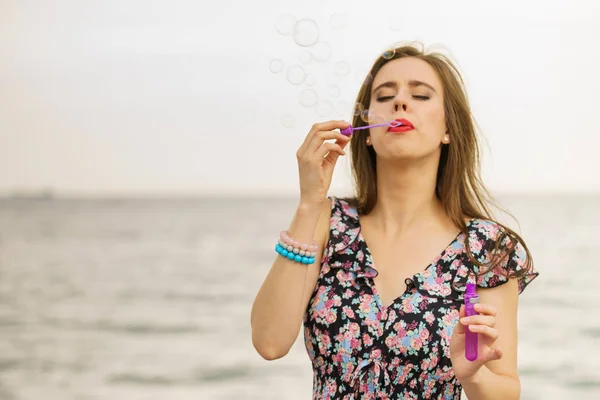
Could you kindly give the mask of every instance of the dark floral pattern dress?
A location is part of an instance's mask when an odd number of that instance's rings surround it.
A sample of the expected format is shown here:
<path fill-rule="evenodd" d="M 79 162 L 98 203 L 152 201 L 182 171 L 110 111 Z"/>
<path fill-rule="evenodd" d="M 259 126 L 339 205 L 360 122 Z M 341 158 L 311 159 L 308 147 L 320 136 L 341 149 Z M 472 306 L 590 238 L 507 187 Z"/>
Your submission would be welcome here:
<path fill-rule="evenodd" d="M 454 327 L 457 322 L 465 285 L 469 276 L 479 271 L 467 258 L 464 249 L 466 235 L 461 233 L 425 269 L 406 280 L 407 290 L 387 307 L 383 306 L 373 280 L 377 274 L 370 252 L 362 235 L 357 211 L 342 199 L 332 198 L 332 213 L 330 223 L 330 238 L 323 255 L 320 275 L 304 316 L 304 340 L 314 371 L 313 399 L 460 399 L 462 389 L 453 372 L 450 357 L 449 344 Z M 480 261 L 486 260 L 488 244 L 499 234 L 499 226 L 490 221 L 474 219 L 467 224 L 471 252 Z M 508 279 L 495 269 L 477 279 L 478 286 L 486 288 L 504 284 Z M 515 271 L 522 268 L 525 255 L 524 250 L 519 243 L 504 267 Z M 519 279 L 519 293 L 539 274 L 534 271 Z"/>

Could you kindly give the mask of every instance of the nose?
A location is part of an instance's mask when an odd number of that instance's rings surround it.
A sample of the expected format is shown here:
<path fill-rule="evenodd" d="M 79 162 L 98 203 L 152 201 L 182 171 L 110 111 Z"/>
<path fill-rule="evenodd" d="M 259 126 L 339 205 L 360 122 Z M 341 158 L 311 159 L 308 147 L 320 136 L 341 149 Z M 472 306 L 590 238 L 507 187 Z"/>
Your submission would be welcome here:
<path fill-rule="evenodd" d="M 401 110 L 405 112 L 409 111 L 408 110 L 408 100 L 404 92 L 405 91 L 400 90 L 396 96 L 395 96 L 393 104 L 394 106 L 394 112 L 397 112 Z"/>

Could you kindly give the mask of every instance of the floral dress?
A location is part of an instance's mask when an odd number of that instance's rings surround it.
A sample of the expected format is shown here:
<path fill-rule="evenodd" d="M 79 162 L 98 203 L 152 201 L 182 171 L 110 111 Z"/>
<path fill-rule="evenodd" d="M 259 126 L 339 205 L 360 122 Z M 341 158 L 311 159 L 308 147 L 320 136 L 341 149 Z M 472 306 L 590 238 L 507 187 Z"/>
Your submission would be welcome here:
<path fill-rule="evenodd" d="M 313 399 L 460 399 L 462 388 L 454 375 L 451 363 L 449 345 L 454 326 L 457 322 L 467 278 L 479 269 L 469 261 L 464 249 L 466 235 L 461 233 L 422 271 L 405 280 L 406 290 L 387 307 L 383 306 L 372 278 L 378 276 L 370 253 L 362 234 L 357 210 L 343 200 L 332 197 L 332 213 L 330 221 L 330 238 L 323 255 L 320 275 L 304 316 L 304 340 L 313 368 Z M 487 220 L 473 219 L 466 225 L 472 253 L 478 261 L 484 261 L 490 241 L 497 237 L 499 225 Z M 477 278 L 478 287 L 488 288 L 503 284 L 508 280 L 497 269 Z M 525 252 L 519 243 L 505 267 L 517 271 L 523 267 Z M 539 274 L 533 271 L 519 279 L 519 293 Z"/>

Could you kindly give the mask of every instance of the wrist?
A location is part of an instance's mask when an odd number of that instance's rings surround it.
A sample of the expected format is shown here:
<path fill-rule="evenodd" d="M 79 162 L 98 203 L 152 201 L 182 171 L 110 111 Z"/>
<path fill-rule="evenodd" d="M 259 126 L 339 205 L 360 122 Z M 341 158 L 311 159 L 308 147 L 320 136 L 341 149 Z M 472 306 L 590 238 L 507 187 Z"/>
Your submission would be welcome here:
<path fill-rule="evenodd" d="M 314 201 L 309 201 L 301 200 L 298 205 L 297 212 L 299 215 L 306 216 L 311 216 L 315 215 L 318 216 L 321 212 L 323 201 L 318 202 Z"/>

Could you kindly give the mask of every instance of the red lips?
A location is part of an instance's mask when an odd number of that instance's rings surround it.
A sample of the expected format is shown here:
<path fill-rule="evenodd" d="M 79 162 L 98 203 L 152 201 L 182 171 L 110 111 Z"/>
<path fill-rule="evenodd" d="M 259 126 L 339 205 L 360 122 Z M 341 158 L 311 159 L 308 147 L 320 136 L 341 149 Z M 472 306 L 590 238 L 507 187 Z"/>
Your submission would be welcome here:
<path fill-rule="evenodd" d="M 404 132 L 409 131 L 414 129 L 413 125 L 409 120 L 405 119 L 397 119 L 394 121 L 400 124 L 397 126 L 392 126 L 388 128 L 388 132 Z"/>

